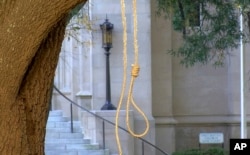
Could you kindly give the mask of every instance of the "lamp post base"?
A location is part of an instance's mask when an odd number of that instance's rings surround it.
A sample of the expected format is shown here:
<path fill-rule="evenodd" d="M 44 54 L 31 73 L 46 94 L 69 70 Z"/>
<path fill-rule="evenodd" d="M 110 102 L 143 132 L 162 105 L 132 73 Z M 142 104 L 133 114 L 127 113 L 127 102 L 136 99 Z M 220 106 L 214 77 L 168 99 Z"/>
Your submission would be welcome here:
<path fill-rule="evenodd" d="M 109 103 L 105 103 L 102 107 L 101 110 L 116 110 L 116 108 L 113 104 Z"/>

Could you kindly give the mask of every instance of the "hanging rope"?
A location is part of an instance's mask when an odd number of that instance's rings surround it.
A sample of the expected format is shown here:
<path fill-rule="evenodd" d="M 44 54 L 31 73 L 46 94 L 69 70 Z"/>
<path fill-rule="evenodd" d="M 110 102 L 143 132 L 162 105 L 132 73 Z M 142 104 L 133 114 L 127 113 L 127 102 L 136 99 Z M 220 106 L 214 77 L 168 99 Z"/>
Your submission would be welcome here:
<path fill-rule="evenodd" d="M 119 124 L 119 115 L 121 108 L 122 104 L 122 100 L 123 98 L 126 86 L 126 82 L 127 72 L 126 74 L 127 66 L 127 31 L 126 21 L 125 10 L 125 4 L 124 0 L 121 0 L 121 13 L 122 17 L 123 33 L 123 82 L 122 86 L 121 93 L 119 101 L 117 108 L 115 122 L 115 131 L 116 139 L 118 150 L 119 155 L 122 155 L 122 150 L 120 141 L 118 128 Z"/>
<path fill-rule="evenodd" d="M 149 129 L 149 122 L 144 112 L 138 107 L 133 98 L 133 88 L 135 79 L 139 76 L 139 71 L 140 69 L 138 61 L 138 50 L 137 29 L 137 7 L 136 5 L 137 1 L 133 0 L 133 23 L 134 29 L 133 33 L 134 47 L 134 64 L 132 64 L 131 77 L 131 79 L 129 87 L 128 96 L 126 106 L 126 124 L 129 132 L 132 136 L 137 137 L 142 137 L 146 135 L 148 133 Z M 115 130 L 116 138 L 119 154 L 120 155 L 122 155 L 122 150 L 120 141 L 118 128 L 119 122 L 119 115 L 121 108 L 125 90 L 126 86 L 126 82 L 127 72 L 126 74 L 127 66 L 127 29 L 125 11 L 125 4 L 124 0 L 121 0 L 121 13 L 122 17 L 123 33 L 123 82 L 122 87 L 121 94 L 118 105 L 116 115 L 116 123 Z M 129 111 L 131 104 L 143 117 L 145 121 L 146 125 L 146 127 L 144 131 L 143 132 L 138 134 L 134 132 L 131 128 L 129 120 Z"/>

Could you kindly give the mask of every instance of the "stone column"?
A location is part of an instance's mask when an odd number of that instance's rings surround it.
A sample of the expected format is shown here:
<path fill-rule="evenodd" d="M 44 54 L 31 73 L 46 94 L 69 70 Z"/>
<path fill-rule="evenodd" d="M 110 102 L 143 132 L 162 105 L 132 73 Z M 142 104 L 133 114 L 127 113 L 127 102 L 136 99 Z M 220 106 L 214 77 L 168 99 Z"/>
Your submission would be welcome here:
<path fill-rule="evenodd" d="M 91 46 L 92 42 L 91 32 L 90 32 L 86 30 L 82 30 L 80 34 L 81 34 L 81 37 L 80 37 L 83 42 L 90 42 L 90 44 L 86 45 L 79 45 L 79 47 L 78 47 L 80 52 L 78 53 L 79 61 L 79 66 L 77 67 L 78 66 L 74 67 L 78 70 L 76 72 L 78 76 L 77 82 L 75 82 L 73 81 L 76 88 L 77 88 L 78 92 L 76 93 L 77 103 L 83 107 L 89 110 L 92 110 L 93 107 L 92 102 L 92 44 Z M 82 110 L 79 107 L 78 109 L 78 116 L 80 119 L 80 114 Z"/>
<path fill-rule="evenodd" d="M 156 2 L 152 1 L 151 4 L 151 34 L 152 34 L 151 38 L 152 50 L 151 54 L 152 54 L 151 58 L 152 64 L 151 62 L 152 70 L 152 105 L 153 115 L 155 119 L 156 125 L 156 145 L 161 148 L 165 151 L 169 153 L 173 152 L 175 149 L 175 126 L 176 122 L 173 117 L 173 82 L 172 59 L 171 55 L 167 53 L 167 50 L 173 48 L 172 42 L 173 38 L 171 22 L 162 16 L 156 16 L 155 14 L 157 9 Z"/>

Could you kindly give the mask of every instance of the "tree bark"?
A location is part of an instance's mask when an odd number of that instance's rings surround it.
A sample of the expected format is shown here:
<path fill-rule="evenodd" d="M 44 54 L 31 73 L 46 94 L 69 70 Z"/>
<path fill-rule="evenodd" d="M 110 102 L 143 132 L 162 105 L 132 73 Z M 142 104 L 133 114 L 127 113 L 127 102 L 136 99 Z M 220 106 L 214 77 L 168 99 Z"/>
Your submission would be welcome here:
<path fill-rule="evenodd" d="M 44 141 L 46 129 L 45 130 L 49 108 L 50 91 L 58 59 L 66 25 L 69 10 L 78 4 L 87 0 L 6 0 L 0 2 L 0 129 L 0 150 L 1 154 L 12 155 L 44 155 Z"/>

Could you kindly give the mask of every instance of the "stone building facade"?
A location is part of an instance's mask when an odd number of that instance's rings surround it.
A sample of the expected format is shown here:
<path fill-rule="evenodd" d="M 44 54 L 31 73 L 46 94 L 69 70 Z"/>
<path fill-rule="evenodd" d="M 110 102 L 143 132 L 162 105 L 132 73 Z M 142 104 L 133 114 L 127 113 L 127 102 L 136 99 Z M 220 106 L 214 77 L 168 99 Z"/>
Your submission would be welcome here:
<path fill-rule="evenodd" d="M 134 97 L 136 101 L 146 114 L 150 122 L 150 132 L 145 138 L 169 153 L 178 150 L 199 147 L 199 133 L 223 133 L 224 137 L 224 146 L 228 150 L 230 138 L 240 138 L 240 58 L 239 49 L 235 49 L 232 56 L 227 58 L 227 61 L 224 67 L 216 68 L 209 64 L 205 66 L 197 65 L 190 68 L 186 68 L 179 64 L 179 59 L 167 54 L 167 50 L 173 48 L 178 48 L 181 43 L 181 35 L 173 31 L 171 23 L 163 17 L 156 16 L 156 6 L 155 1 L 145 0 L 138 0 L 137 8 L 138 18 L 138 32 L 140 75 L 136 80 L 134 91 Z M 123 75 L 123 59 L 122 55 L 123 45 L 123 29 L 121 19 L 120 1 L 114 0 L 99 1 L 97 0 L 91 0 L 88 7 L 91 19 L 94 20 L 94 31 L 81 31 L 79 37 L 90 42 L 90 46 L 83 45 L 78 43 L 73 39 L 65 39 L 63 46 L 55 80 L 55 85 L 68 96 L 78 103 L 91 110 L 99 110 L 105 102 L 105 58 L 104 51 L 101 46 L 101 31 L 99 25 L 103 23 L 107 15 L 110 22 L 114 24 L 113 37 L 113 48 L 111 49 L 110 62 L 112 102 L 116 106 L 120 97 Z M 133 28 L 132 1 L 126 0 L 126 8 L 128 43 L 128 65 L 132 64 L 134 59 L 133 50 Z M 250 84 L 249 80 L 250 74 L 250 53 L 246 51 L 245 75 L 246 79 L 245 83 L 246 87 L 245 96 L 247 117 L 249 116 L 250 100 Z M 67 104 L 54 92 L 52 109 L 63 109 L 66 115 L 69 115 L 69 104 Z M 137 111 L 133 111 L 134 127 L 136 131 L 140 131 L 145 127 L 144 122 Z M 81 111 L 74 107 L 74 115 L 75 119 L 82 119 Z M 245 50 L 249 49 L 249 45 L 245 45 Z M 135 148 L 140 145 L 135 142 Z M 130 79 L 130 73 L 128 73 L 128 79 Z"/>

